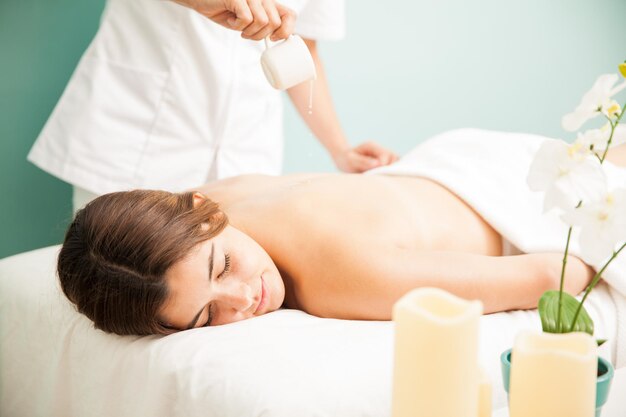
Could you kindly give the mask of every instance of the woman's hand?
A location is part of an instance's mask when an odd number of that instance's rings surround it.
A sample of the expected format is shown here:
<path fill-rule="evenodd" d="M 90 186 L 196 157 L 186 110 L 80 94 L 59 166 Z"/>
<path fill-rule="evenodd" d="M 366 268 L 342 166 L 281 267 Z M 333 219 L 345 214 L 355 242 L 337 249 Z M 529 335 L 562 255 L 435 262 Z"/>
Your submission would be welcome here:
<path fill-rule="evenodd" d="M 392 152 L 382 147 L 374 142 L 369 141 L 352 148 L 348 148 L 333 155 L 333 159 L 337 167 L 342 171 L 350 173 L 359 173 L 381 166 L 388 165 L 398 160 L 398 156 Z"/>
<path fill-rule="evenodd" d="M 246 39 L 261 40 L 268 36 L 273 41 L 285 39 L 293 33 L 296 17 L 294 11 L 272 0 L 173 0 L 176 2 L 193 9 L 213 21 L 229 29 L 243 32 L 242 37 Z"/>

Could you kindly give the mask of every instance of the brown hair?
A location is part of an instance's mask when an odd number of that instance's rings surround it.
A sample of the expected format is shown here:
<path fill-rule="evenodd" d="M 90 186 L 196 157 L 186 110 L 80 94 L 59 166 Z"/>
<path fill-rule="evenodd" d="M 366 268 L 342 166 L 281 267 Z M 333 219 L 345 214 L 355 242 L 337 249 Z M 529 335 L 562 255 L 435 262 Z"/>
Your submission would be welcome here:
<path fill-rule="evenodd" d="M 164 274 L 174 264 L 185 257 L 194 246 L 219 234 L 228 223 L 228 218 L 213 201 L 207 199 L 194 207 L 193 192 L 176 194 L 163 191 L 137 190 L 107 194 L 97 198 L 78 211 L 66 234 L 58 259 L 57 270 L 63 292 L 79 311 L 93 321 L 96 328 L 121 335 L 168 334 L 173 330 L 159 320 L 158 311 L 168 298 L 168 289 Z"/>

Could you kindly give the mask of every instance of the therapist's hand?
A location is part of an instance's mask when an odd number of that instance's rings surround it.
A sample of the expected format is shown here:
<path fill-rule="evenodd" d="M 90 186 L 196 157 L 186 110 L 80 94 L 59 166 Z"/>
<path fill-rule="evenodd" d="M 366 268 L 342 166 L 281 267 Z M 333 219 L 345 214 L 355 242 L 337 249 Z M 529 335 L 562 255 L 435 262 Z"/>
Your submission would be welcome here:
<path fill-rule="evenodd" d="M 285 39 L 293 33 L 296 17 L 295 12 L 287 7 L 277 3 L 273 0 L 173 0 L 176 2 L 191 8 L 215 22 L 229 29 L 243 32 L 242 37 L 246 39 L 261 40 L 268 36 L 273 41 Z"/>
<path fill-rule="evenodd" d="M 369 141 L 352 148 L 345 149 L 333 155 L 333 159 L 337 167 L 342 171 L 350 173 L 360 173 L 378 167 L 388 165 L 398 160 L 398 156 L 394 153 L 373 142 Z"/>

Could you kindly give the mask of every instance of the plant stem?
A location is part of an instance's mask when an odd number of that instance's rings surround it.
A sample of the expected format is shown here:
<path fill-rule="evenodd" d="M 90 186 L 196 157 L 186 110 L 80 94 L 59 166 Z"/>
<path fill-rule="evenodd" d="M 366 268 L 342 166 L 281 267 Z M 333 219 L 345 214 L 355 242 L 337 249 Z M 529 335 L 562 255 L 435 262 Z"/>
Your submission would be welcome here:
<path fill-rule="evenodd" d="M 597 154 L 594 151 L 593 154 L 597 159 L 600 163 L 601 165 L 603 162 L 603 161 L 601 157 Z"/>
<path fill-rule="evenodd" d="M 609 122 L 611 126 L 611 131 L 606 147 L 600 160 L 601 165 L 602 164 L 607 155 L 610 146 L 612 142 L 613 137 L 615 130 L 621 119 L 626 112 L 626 108 L 624 106 L 626 106 L 626 102 L 625 104 L 621 109 L 620 115 L 619 115 L 614 124 L 609 117 Z"/>
<path fill-rule="evenodd" d="M 565 273 L 569 248 L 570 240 L 572 232 L 573 227 L 571 225 L 568 231 L 567 240 L 562 263 L 562 267 L 561 271 L 559 292 L 558 303 L 558 307 L 556 327 L 558 332 L 561 333 L 561 325 L 562 303 L 562 296 L 564 284 Z"/>
<path fill-rule="evenodd" d="M 572 332 L 575 326 L 578 317 L 585 301 L 591 291 L 599 281 L 602 274 L 608 266 L 626 246 L 625 242 L 617 251 L 615 251 L 611 257 L 604 265 L 595 275 L 588 286 L 582 299 L 581 300 L 573 318 L 572 322 L 570 326 L 569 332 Z"/>

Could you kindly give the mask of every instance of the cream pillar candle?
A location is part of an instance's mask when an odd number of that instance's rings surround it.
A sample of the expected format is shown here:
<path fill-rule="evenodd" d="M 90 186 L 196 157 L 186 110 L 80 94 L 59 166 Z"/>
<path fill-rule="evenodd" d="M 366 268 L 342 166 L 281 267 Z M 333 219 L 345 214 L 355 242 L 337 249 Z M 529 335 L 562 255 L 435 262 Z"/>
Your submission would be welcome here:
<path fill-rule="evenodd" d="M 479 394 L 478 334 L 479 319 L 482 313 L 482 303 L 478 301 L 466 301 L 440 289 L 432 288 L 419 288 L 406 294 L 393 306 L 393 319 L 395 323 L 395 348 L 392 409 L 392 417 L 477 417 Z"/>
<path fill-rule="evenodd" d="M 509 403 L 510 417 L 553 417 L 557 416 L 578 417 L 593 417 L 595 412 L 595 402 L 597 371 L 597 344 L 591 335 L 584 333 L 555 334 L 534 332 L 523 332 L 516 337 L 511 358 L 510 391 Z"/>
<path fill-rule="evenodd" d="M 485 372 L 482 370 L 480 371 L 479 388 L 479 396 L 478 405 L 479 409 L 478 413 L 478 417 L 492 417 L 492 389 L 491 382 Z"/>

